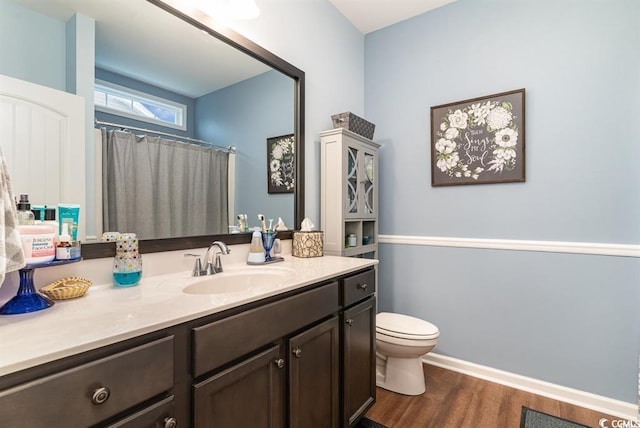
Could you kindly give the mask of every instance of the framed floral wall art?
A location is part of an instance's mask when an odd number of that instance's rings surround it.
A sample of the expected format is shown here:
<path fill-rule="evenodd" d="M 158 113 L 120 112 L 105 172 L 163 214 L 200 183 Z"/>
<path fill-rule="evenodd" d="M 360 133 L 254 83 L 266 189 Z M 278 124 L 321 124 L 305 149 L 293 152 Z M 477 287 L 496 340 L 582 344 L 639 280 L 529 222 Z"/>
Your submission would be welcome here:
<path fill-rule="evenodd" d="M 293 193 L 295 176 L 294 149 L 295 144 L 294 133 L 282 136 L 267 138 L 267 171 L 268 193 Z"/>
<path fill-rule="evenodd" d="M 432 186 L 517 182 L 525 182 L 525 88 L 512 91 L 431 107 L 431 170 Z"/>

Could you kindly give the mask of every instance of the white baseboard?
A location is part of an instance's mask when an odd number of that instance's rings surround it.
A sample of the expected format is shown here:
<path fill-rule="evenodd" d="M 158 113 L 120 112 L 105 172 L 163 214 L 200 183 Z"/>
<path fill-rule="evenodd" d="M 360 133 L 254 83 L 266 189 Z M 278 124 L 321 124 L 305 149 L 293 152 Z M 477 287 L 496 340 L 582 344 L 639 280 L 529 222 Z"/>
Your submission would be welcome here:
<path fill-rule="evenodd" d="M 434 353 L 430 353 L 422 358 L 423 363 L 454 371 L 535 394 L 618 417 L 633 421 L 637 420 L 639 410 L 637 405 L 582 391 L 523 376 L 512 373 Z"/>

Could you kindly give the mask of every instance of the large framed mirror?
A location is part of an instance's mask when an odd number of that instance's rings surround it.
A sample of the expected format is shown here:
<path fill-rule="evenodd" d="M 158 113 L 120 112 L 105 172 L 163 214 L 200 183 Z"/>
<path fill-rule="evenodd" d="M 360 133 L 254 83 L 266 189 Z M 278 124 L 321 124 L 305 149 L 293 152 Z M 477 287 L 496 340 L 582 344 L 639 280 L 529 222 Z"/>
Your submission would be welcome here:
<path fill-rule="evenodd" d="M 160 92 L 175 93 L 187 100 L 183 103 L 193 109 L 187 111 L 183 128 L 169 128 L 151 123 L 143 123 L 100 109 L 95 110 L 95 128 L 113 132 L 130 132 L 137 136 L 146 131 L 159 131 L 149 134 L 159 138 L 187 137 L 198 145 L 202 142 L 212 142 L 218 147 L 235 147 L 235 175 L 231 172 L 226 222 L 230 225 L 237 224 L 235 214 L 248 214 L 250 226 L 258 226 L 257 213 L 263 213 L 268 219 L 282 217 L 290 230 L 299 225 L 304 215 L 304 72 L 270 52 L 240 35 L 184 1 L 174 0 L 121 0 L 106 2 L 102 0 L 10 0 L 37 12 L 64 20 L 77 12 L 95 20 L 95 80 L 117 88 L 159 88 Z M 223 233 L 224 224 L 213 233 L 175 233 L 141 236 L 140 248 L 143 253 L 205 247 L 216 239 L 230 244 L 250 242 L 250 233 Z M 268 194 L 268 170 L 269 166 L 267 141 L 288 134 L 294 135 L 294 193 Z M 83 243 L 83 258 L 107 257 L 113 255 L 113 243 Z M 164 215 L 179 216 L 179 211 L 149 214 L 150 218 Z M 198 209 L 194 204 L 181 202 L 183 211 Z M 198 214 L 204 219 L 215 215 L 210 211 Z M 173 170 L 161 170 L 160 175 L 171 175 Z M 87 210 L 91 211 L 95 205 L 88 202 Z M 282 233 L 280 237 L 289 238 L 291 233 Z M 99 227 L 98 232 L 109 230 Z"/>

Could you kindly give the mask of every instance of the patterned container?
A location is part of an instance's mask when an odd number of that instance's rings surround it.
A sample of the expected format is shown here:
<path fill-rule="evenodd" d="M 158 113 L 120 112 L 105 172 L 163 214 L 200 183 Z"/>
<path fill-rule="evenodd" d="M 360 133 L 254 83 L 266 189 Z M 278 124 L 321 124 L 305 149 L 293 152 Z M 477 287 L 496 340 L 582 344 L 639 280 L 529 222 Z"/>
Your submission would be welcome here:
<path fill-rule="evenodd" d="M 323 231 L 309 231 L 311 232 L 293 231 L 292 256 L 297 257 L 304 258 L 319 257 L 323 256 Z"/>
<path fill-rule="evenodd" d="M 116 236 L 116 254 L 114 259 L 113 276 L 114 285 L 118 287 L 129 287 L 137 285 L 141 279 L 142 271 L 142 257 L 139 253 L 138 244 L 138 238 L 136 234 L 132 233 L 123 233 Z"/>
<path fill-rule="evenodd" d="M 371 123 L 360 117 L 350 112 L 346 112 L 331 116 L 334 128 L 344 128 L 357 134 L 365 137 L 369 139 L 373 139 L 375 128 L 375 124 Z"/>

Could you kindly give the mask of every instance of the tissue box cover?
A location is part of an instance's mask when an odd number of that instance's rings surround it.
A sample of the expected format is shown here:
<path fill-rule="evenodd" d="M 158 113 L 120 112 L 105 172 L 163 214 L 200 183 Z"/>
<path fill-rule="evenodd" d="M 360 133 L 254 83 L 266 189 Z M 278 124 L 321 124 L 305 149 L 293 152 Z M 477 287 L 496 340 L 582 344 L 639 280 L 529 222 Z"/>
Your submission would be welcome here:
<path fill-rule="evenodd" d="M 307 232 L 299 231 L 293 231 L 292 256 L 302 258 L 319 257 L 323 256 L 323 231 L 311 231 Z"/>

